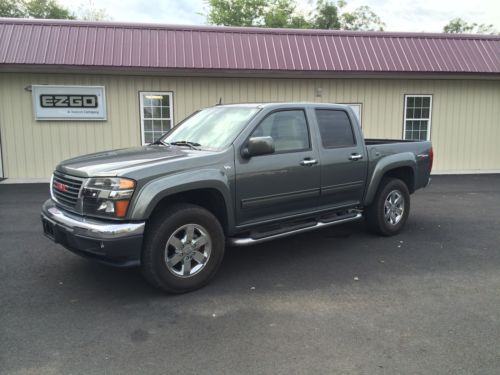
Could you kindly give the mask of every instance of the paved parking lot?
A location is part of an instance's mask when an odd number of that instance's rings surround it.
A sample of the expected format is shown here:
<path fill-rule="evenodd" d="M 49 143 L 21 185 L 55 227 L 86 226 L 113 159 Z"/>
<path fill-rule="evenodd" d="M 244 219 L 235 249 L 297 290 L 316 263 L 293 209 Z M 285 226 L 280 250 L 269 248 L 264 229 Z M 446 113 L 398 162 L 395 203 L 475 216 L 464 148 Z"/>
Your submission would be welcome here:
<path fill-rule="evenodd" d="M 209 286 L 197 292 L 178 296 L 165 295 L 148 286 L 137 270 L 114 269 L 81 259 L 42 237 L 38 209 L 47 196 L 47 185 L 0 185 L 0 374 L 122 374 L 126 373 L 271 374 L 325 373 L 362 374 L 496 374 L 500 365 L 500 175 L 491 176 L 436 176 L 430 188 L 413 195 L 412 210 L 406 230 L 395 238 L 381 238 L 367 234 L 360 223 L 331 228 L 253 247 L 229 249 L 219 274 Z"/>

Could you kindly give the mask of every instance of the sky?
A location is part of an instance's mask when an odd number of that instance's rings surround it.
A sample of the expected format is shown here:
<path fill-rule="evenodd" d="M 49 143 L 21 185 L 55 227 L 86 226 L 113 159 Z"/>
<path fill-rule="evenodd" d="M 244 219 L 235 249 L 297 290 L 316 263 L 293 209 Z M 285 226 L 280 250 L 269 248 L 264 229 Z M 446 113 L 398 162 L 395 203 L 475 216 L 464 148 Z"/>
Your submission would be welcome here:
<path fill-rule="evenodd" d="M 367 5 L 379 15 L 386 24 L 385 31 L 441 32 L 443 27 L 450 20 L 457 17 L 462 18 L 469 22 L 493 24 L 496 30 L 500 30 L 500 0 L 472 0 L 466 1 L 450 0 L 348 0 L 347 10 L 350 10 L 362 5 Z M 96 8 L 104 8 L 114 21 L 121 22 L 158 23 L 167 24 L 201 25 L 206 24 L 205 18 L 202 14 L 206 7 L 204 0 L 93 0 Z M 63 5 L 73 10 L 77 10 L 81 5 L 90 0 L 57 0 Z M 313 7 L 312 0 L 297 0 L 300 10 L 307 11 Z"/>

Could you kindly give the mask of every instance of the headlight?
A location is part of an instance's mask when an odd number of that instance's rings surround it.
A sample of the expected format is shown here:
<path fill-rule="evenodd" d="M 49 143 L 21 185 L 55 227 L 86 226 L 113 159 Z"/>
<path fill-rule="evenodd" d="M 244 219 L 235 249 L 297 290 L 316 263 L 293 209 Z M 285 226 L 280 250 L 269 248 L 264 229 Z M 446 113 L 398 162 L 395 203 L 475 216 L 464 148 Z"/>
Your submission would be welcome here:
<path fill-rule="evenodd" d="M 136 185 L 135 181 L 130 179 L 114 177 L 104 177 L 100 178 L 91 178 L 86 181 L 82 191 L 83 213 L 111 217 L 122 218 L 126 216 L 127 210 Z"/>

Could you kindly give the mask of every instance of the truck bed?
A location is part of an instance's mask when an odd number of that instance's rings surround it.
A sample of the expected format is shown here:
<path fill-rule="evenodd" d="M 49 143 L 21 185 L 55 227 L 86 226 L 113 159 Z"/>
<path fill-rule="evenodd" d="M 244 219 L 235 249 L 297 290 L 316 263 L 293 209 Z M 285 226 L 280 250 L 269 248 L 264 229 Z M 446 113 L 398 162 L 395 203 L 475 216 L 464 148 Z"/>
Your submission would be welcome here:
<path fill-rule="evenodd" d="M 415 190 L 426 186 L 429 180 L 431 152 L 432 145 L 430 141 L 401 140 L 383 139 L 365 139 L 365 143 L 369 162 L 368 175 L 372 176 L 376 168 L 380 168 L 380 164 L 384 165 L 384 159 L 391 159 L 391 163 L 397 163 L 397 157 L 406 154 L 405 158 L 409 158 L 415 160 Z"/>

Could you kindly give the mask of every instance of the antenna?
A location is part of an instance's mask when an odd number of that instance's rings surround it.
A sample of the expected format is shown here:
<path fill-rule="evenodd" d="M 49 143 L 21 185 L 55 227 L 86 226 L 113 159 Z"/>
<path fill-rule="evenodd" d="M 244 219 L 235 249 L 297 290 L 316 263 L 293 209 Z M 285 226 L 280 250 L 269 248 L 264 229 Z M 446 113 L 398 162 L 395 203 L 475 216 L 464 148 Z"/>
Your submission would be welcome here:
<path fill-rule="evenodd" d="M 220 97 L 218 104 L 215 105 L 222 105 L 222 97 Z"/>

